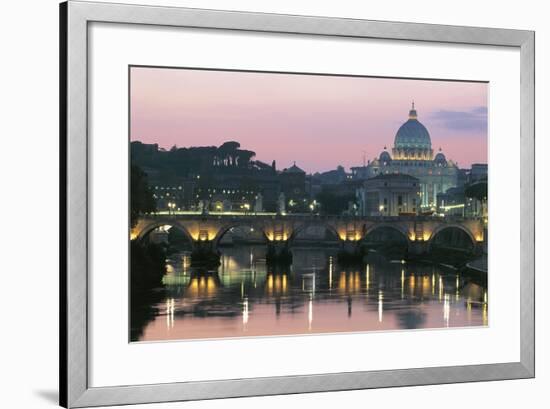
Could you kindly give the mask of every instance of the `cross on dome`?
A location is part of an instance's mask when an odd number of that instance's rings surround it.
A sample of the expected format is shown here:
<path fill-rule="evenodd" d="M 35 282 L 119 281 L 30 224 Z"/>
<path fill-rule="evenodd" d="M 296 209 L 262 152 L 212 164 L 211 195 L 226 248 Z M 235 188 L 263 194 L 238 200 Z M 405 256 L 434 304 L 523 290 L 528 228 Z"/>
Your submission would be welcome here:
<path fill-rule="evenodd" d="M 394 153 L 395 157 L 418 157 L 417 149 L 426 150 L 419 156 L 432 158 L 432 156 L 430 135 L 425 127 L 417 118 L 417 113 L 415 103 L 416 102 L 412 101 L 408 119 L 399 129 L 396 134 L 394 144 Z M 405 153 L 403 149 L 412 151 Z"/>
<path fill-rule="evenodd" d="M 409 119 L 417 119 L 417 110 L 416 112 L 415 106 L 414 99 L 412 102 L 411 109 L 409 113 Z"/>

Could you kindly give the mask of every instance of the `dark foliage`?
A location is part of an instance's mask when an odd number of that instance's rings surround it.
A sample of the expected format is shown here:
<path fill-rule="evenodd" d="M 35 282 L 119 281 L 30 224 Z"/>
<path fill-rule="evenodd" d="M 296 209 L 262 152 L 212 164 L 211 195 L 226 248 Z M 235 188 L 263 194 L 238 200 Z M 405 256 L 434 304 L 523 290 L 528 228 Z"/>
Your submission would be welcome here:
<path fill-rule="evenodd" d="M 131 165 L 130 190 L 130 211 L 131 227 L 134 227 L 137 223 L 138 217 L 142 214 L 152 213 L 156 211 L 155 201 L 152 193 L 148 186 L 146 173 L 141 170 L 137 165 Z"/>
<path fill-rule="evenodd" d="M 472 198 L 476 198 L 477 200 L 484 201 L 487 199 L 487 195 L 488 189 L 487 181 L 481 181 L 483 182 L 478 182 L 468 186 L 465 189 L 465 193 L 466 197 Z"/>
<path fill-rule="evenodd" d="M 145 244 L 134 240 L 131 242 L 130 257 L 131 274 L 130 287 L 131 318 L 130 327 L 130 339 L 134 341 L 138 340 L 146 323 L 152 320 L 155 316 L 157 312 L 151 305 L 161 301 L 164 295 L 162 287 L 162 278 L 165 273 L 165 252 L 162 246 L 155 244 Z"/>
<path fill-rule="evenodd" d="M 132 163 L 137 164 L 145 168 L 155 169 L 159 174 L 159 178 L 170 183 L 197 173 L 201 174 L 201 178 L 214 168 L 213 163 L 218 161 L 226 163 L 228 166 L 223 167 L 224 171 L 231 171 L 232 169 L 249 168 L 251 159 L 255 156 L 255 152 L 240 149 L 240 143 L 231 141 L 226 142 L 219 147 L 211 146 L 183 148 L 173 147 L 167 151 L 159 149 L 158 145 L 144 144 L 138 141 L 131 142 L 131 157 Z"/>
<path fill-rule="evenodd" d="M 132 239 L 130 252 L 131 276 L 131 283 L 132 291 L 148 290 L 162 285 L 162 278 L 165 273 L 165 249 L 160 245 L 152 243 L 145 244 Z"/>
<path fill-rule="evenodd" d="M 356 198 L 354 194 L 349 193 L 349 194 L 340 195 L 333 193 L 329 191 L 323 190 L 316 196 L 316 200 L 320 203 L 321 207 L 321 212 L 326 215 L 340 215 L 344 211 L 348 209 L 349 202 L 355 202 Z"/>

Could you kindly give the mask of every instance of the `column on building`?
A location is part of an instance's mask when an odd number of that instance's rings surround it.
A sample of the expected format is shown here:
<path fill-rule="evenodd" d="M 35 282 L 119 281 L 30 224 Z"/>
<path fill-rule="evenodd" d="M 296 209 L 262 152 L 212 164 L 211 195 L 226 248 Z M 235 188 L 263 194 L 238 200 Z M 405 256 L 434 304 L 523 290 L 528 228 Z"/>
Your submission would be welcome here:
<path fill-rule="evenodd" d="M 428 205 L 428 191 L 426 183 L 422 183 L 421 185 L 422 197 L 422 207 L 424 207 Z"/>

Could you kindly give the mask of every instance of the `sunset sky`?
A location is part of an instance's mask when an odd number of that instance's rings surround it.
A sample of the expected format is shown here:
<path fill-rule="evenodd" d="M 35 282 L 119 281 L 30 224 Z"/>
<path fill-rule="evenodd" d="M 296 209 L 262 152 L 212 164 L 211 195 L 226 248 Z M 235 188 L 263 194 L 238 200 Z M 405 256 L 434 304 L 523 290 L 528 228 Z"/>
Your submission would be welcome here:
<path fill-rule="evenodd" d="M 284 74 L 132 67 L 131 72 L 131 140 L 158 144 L 162 147 L 218 146 L 229 140 L 239 141 L 242 148 L 256 152 L 256 159 L 269 163 L 276 159 L 278 169 L 290 166 L 294 162 L 308 173 L 331 170 L 340 164 L 346 168 L 362 165 L 364 151 L 368 160 L 377 157 L 386 145 L 391 150 L 398 127 L 408 119 L 408 113 L 413 99 L 418 113 L 418 118 L 430 132 L 434 152 L 441 147 L 447 158 L 458 162 L 460 167 L 468 167 L 473 163 L 487 163 L 487 126 L 488 84 L 480 83 Z"/>

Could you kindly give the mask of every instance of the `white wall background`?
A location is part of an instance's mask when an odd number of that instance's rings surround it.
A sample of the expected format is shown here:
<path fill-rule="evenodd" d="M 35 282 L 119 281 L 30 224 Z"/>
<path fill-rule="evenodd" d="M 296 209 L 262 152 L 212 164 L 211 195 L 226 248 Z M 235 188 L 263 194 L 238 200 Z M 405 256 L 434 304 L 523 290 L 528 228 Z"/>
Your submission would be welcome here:
<path fill-rule="evenodd" d="M 0 30 L 0 215 L 4 226 L 0 240 L 0 391 L 0 408 L 53 408 L 57 405 L 58 285 L 58 17 L 57 0 L 28 0 L 3 3 Z M 547 231 L 550 227 L 546 204 L 550 198 L 548 183 L 544 176 L 550 172 L 550 163 L 545 158 L 549 145 L 550 123 L 548 117 L 550 110 L 550 28 L 544 2 L 535 0 L 511 1 L 487 1 L 463 0 L 459 2 L 432 0 L 353 1 L 255 0 L 150 0 L 146 3 L 194 7 L 416 22 L 527 29 L 536 30 L 537 202 L 537 333 L 537 379 L 529 380 L 385 389 L 361 391 L 140 406 L 145 408 L 231 408 L 332 407 L 345 405 L 350 408 L 370 406 L 439 408 L 490 407 L 508 408 L 525 406 L 536 408 L 549 407 L 550 357 L 546 347 L 549 342 L 550 320 L 548 316 L 550 305 L 546 292 L 549 280 L 546 274 L 545 252 L 550 244 Z M 517 164 L 510 164 L 510 171 L 515 171 Z"/>

